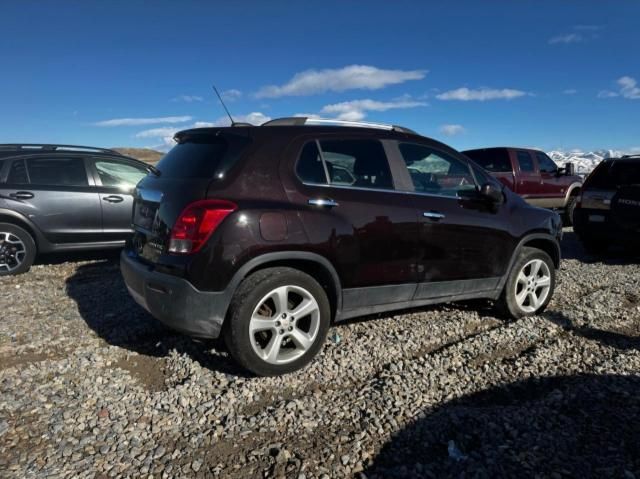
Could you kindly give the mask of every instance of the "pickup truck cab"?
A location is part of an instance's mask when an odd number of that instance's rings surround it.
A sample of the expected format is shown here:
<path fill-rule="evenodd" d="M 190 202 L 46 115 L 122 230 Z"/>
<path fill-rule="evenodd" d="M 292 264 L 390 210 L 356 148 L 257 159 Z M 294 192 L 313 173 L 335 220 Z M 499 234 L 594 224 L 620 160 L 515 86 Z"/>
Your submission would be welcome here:
<path fill-rule="evenodd" d="M 575 169 L 573 163 L 568 163 L 563 167 L 559 167 L 544 151 L 522 148 L 500 147 L 469 150 L 462 152 L 483 167 L 495 177 L 530 204 L 544 208 L 564 210 L 564 225 L 572 225 L 573 212 L 582 187 L 582 179 L 575 174 Z"/>

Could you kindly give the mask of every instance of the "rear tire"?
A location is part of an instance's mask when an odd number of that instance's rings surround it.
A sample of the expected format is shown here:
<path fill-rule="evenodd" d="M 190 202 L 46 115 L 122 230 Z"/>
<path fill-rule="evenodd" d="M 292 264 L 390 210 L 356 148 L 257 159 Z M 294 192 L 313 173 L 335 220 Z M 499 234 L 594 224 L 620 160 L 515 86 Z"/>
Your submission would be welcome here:
<path fill-rule="evenodd" d="M 296 269 L 284 267 L 277 267 L 258 271 L 243 280 L 234 295 L 224 329 L 224 339 L 231 355 L 241 365 L 258 376 L 271 376 L 289 373 L 304 367 L 317 355 L 324 343 L 329 328 L 331 311 L 327 295 L 322 287 L 314 278 Z"/>
<path fill-rule="evenodd" d="M 36 252 L 36 247 L 35 242 L 31 235 L 24 229 L 16 225 L 8 223 L 0 223 L 0 276 L 16 275 L 27 272 L 35 260 Z"/>
<path fill-rule="evenodd" d="M 520 253 L 508 276 L 504 289 L 496 304 L 497 310 L 504 315 L 514 319 L 541 313 L 547 306 L 553 294 L 555 287 L 555 266 L 550 256 L 545 252 L 536 248 L 524 247 Z"/>

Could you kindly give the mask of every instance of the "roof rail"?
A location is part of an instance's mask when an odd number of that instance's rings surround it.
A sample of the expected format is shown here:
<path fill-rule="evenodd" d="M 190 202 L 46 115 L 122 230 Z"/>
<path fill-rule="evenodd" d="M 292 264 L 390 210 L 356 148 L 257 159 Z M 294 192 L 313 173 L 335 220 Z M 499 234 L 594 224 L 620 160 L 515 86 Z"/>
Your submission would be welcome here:
<path fill-rule="evenodd" d="M 620 158 L 628 159 L 629 158 L 640 158 L 640 154 L 629 154 L 628 155 L 624 155 Z"/>
<path fill-rule="evenodd" d="M 114 150 L 110 149 L 86 146 L 74 145 L 44 144 L 0 144 L 0 150 L 8 150 L 27 151 L 31 150 L 36 151 L 56 151 L 60 150 L 83 151 L 93 151 L 118 155 L 123 156 L 122 154 Z"/>
<path fill-rule="evenodd" d="M 264 123 L 260 126 L 292 126 L 315 125 L 340 126 L 350 127 L 371 128 L 413 134 L 418 135 L 415 131 L 405 127 L 394 125 L 379 123 L 333 119 L 316 118 L 306 117 L 285 117 L 271 120 Z"/>

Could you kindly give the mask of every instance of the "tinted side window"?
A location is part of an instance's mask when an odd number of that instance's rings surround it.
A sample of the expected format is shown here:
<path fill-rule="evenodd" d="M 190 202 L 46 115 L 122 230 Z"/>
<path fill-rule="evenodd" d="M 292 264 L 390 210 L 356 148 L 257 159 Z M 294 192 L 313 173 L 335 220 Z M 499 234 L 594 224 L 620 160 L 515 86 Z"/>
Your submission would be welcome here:
<path fill-rule="evenodd" d="M 113 186 L 128 189 L 134 187 L 147 174 L 147 170 L 142 167 L 120 162 L 101 160 L 95 160 L 95 166 L 103 186 Z"/>
<path fill-rule="evenodd" d="M 537 152 L 536 155 L 538 162 L 540 172 L 553 173 L 557 172 L 558 167 L 547 155 L 541 152 Z"/>
<path fill-rule="evenodd" d="M 617 160 L 612 162 L 601 162 L 586 180 L 585 185 L 591 188 L 606 189 L 616 189 L 627 186 L 636 185 L 640 185 L 640 163 L 635 160 L 630 160 L 626 161 Z"/>
<path fill-rule="evenodd" d="M 7 183 L 12 184 L 29 184 L 29 180 L 24 160 L 14 160 L 11 165 L 7 179 Z"/>
<path fill-rule="evenodd" d="M 384 149 L 381 143 L 375 140 L 322 140 L 320 144 L 323 158 L 331 184 L 344 186 L 349 185 L 362 188 L 387 189 L 394 189 L 390 168 Z"/>
<path fill-rule="evenodd" d="M 508 150 L 503 148 L 494 148 L 490 149 L 485 149 L 465 151 L 464 154 L 473 160 L 478 164 L 487 170 L 493 172 L 511 172 L 512 170 L 511 162 L 509 156 Z"/>
<path fill-rule="evenodd" d="M 468 164 L 456 158 L 422 145 L 401 143 L 399 148 L 410 174 L 416 192 L 435 194 L 446 196 L 463 196 L 467 193 L 476 189 L 476 185 Z"/>
<path fill-rule="evenodd" d="M 83 159 L 79 158 L 62 159 L 32 158 L 26 160 L 29 178 L 32 185 L 69 186 L 87 186 L 88 184 L 85 166 Z"/>
<path fill-rule="evenodd" d="M 531 172 L 535 171 L 533 160 L 529 152 L 523 151 L 517 151 L 517 157 L 521 172 Z"/>
<path fill-rule="evenodd" d="M 327 178 L 321 155 L 320 154 L 315 141 L 306 144 L 303 149 L 296 165 L 296 173 L 302 182 L 314 184 L 327 184 Z"/>

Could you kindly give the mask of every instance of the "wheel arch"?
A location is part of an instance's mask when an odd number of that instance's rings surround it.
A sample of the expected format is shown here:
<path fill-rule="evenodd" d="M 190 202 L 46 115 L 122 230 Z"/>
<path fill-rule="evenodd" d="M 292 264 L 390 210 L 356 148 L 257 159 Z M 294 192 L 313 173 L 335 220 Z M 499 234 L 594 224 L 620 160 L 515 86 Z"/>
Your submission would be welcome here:
<path fill-rule="evenodd" d="M 8 223 L 22 228 L 30 234 L 33 239 L 36 246 L 36 250 L 39 252 L 42 244 L 42 238 L 34 224 L 20 214 L 10 210 L 4 209 L 0 209 L 0 223 Z"/>
<path fill-rule="evenodd" d="M 342 308 L 342 292 L 340 279 L 335 269 L 326 258 L 315 253 L 295 251 L 278 252 L 266 253 L 250 260 L 241 267 L 233 276 L 230 287 L 230 300 L 242 280 L 257 271 L 273 267 L 289 267 L 300 270 L 313 277 L 323 288 L 326 292 L 331 306 L 332 318 L 336 318 Z"/>
<path fill-rule="evenodd" d="M 568 204 L 569 200 L 572 196 L 576 196 L 579 195 L 582 189 L 582 183 L 579 183 L 575 182 L 577 183 L 572 183 L 567 190 L 564 203 L 565 203 L 565 207 Z"/>

